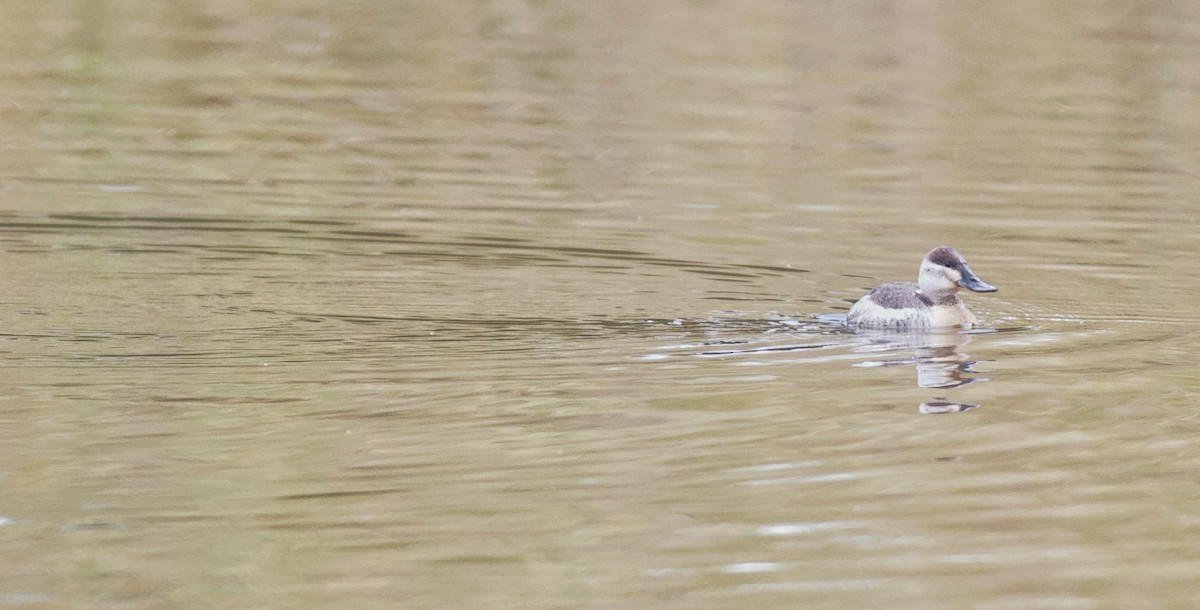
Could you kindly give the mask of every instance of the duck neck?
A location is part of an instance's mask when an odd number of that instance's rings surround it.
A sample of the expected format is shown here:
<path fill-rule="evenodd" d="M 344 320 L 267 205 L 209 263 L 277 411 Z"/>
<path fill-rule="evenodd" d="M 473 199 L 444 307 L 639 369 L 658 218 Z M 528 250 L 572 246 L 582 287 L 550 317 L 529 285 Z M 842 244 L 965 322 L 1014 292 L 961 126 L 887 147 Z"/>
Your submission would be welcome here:
<path fill-rule="evenodd" d="M 959 302 L 957 294 L 957 290 L 947 292 L 945 291 L 929 291 L 921 289 L 917 292 L 921 299 L 929 305 L 950 305 Z"/>

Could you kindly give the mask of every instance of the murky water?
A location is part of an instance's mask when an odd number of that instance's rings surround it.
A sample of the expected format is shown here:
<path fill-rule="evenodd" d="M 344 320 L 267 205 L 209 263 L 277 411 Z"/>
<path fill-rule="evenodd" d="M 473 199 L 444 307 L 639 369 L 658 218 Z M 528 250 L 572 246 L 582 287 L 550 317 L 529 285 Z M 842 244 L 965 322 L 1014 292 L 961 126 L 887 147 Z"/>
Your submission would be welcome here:
<path fill-rule="evenodd" d="M 1193 3 L 653 3 L 403 3 L 366 1 L 347 3 L 17 3 L 1 8 L 0 297 L 1 606 L 72 608 L 1190 608 L 1200 597 L 1200 444 L 1200 310 L 1195 306 L 1200 185 L 1200 6 Z M 877 282 L 913 279 L 922 253 L 943 242 L 957 246 L 998 294 L 964 296 L 986 328 L 970 333 L 851 333 L 828 321 Z"/>

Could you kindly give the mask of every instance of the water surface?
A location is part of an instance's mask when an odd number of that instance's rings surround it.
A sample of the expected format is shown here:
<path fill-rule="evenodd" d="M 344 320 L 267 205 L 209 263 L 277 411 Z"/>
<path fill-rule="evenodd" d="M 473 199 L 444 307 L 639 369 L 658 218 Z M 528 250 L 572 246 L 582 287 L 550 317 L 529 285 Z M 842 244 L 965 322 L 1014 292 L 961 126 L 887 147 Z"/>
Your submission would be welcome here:
<path fill-rule="evenodd" d="M 0 153 L 0 366 L 4 500 L 0 500 L 0 606 L 72 608 L 264 607 L 549 608 L 1187 608 L 1200 595 L 1197 500 L 1200 314 L 1195 310 L 1200 120 L 1200 15 L 1192 4 L 791 3 L 421 3 L 361 1 L 335 7 L 314 3 L 16 5 L 0 9 L 3 149 Z M 875 283 L 914 278 L 921 255 L 942 242 L 959 248 L 998 294 L 964 296 L 985 326 L 976 333 L 852 333 L 829 321 Z"/>

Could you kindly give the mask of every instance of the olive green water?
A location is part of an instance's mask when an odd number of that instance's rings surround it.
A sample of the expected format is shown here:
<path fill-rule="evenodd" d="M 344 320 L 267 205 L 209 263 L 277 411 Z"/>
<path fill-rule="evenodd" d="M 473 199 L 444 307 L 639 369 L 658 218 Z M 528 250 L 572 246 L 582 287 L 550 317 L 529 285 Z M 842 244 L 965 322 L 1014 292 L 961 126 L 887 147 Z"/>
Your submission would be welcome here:
<path fill-rule="evenodd" d="M 12 3 L 0 8 L 0 489 L 0 608 L 758 608 L 1183 608 L 1200 604 L 1200 309 L 1194 304 L 1200 284 L 1200 5 L 1190 2 L 1009 3 L 567 2 Z M 922 253 L 944 242 L 959 247 L 996 295 L 965 295 L 986 333 L 848 334 L 814 316 L 839 313 L 876 282 L 913 279 Z"/>

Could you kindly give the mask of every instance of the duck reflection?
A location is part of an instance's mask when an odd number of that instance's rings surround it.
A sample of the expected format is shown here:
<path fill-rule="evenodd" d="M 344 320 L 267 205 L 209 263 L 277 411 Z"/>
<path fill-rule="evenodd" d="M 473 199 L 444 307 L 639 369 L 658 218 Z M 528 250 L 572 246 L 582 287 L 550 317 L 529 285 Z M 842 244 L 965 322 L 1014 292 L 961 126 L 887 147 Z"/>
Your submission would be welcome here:
<path fill-rule="evenodd" d="M 858 333 L 866 342 L 854 350 L 860 352 L 879 352 L 887 357 L 860 362 L 857 366 L 915 366 L 918 386 L 924 388 L 950 389 L 989 379 L 975 375 L 971 368 L 975 363 L 967 354 L 959 352 L 959 348 L 971 341 L 972 333 L 947 330 L 943 332 L 923 332 L 919 333 L 878 331 Z M 960 412 L 975 408 L 977 404 L 953 401 L 940 396 L 933 400 L 921 403 L 918 410 L 923 413 L 945 413 Z"/>

